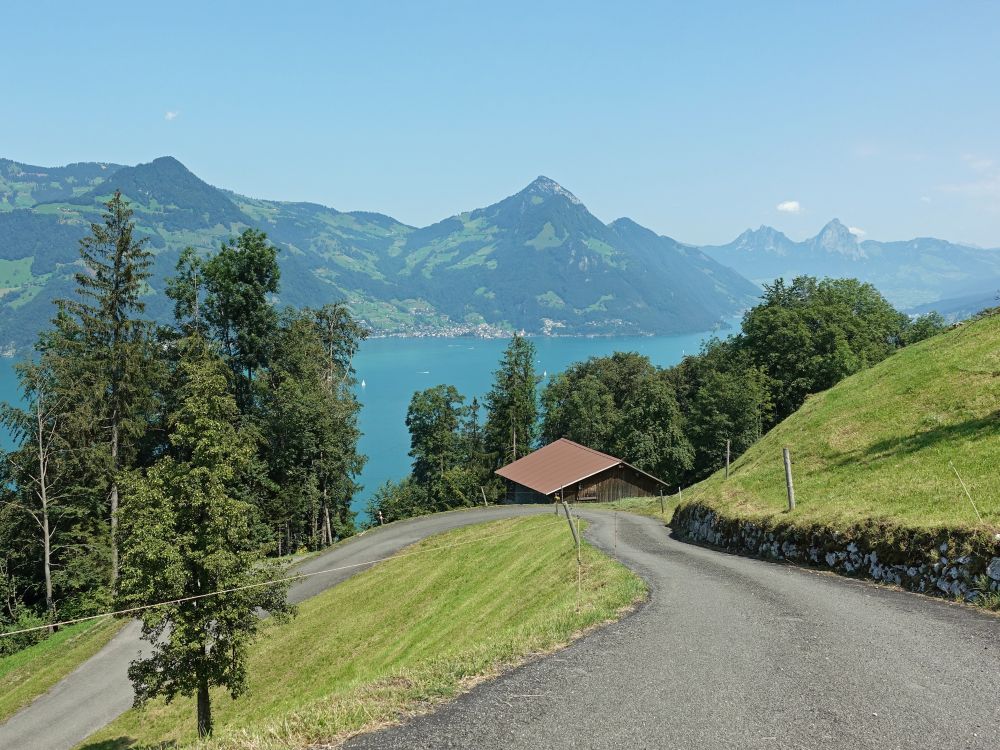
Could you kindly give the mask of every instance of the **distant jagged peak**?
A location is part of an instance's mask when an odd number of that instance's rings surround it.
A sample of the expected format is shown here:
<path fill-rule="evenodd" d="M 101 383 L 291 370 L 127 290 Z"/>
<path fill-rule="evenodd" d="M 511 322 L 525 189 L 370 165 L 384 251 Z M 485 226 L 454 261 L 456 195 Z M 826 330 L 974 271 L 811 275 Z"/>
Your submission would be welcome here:
<path fill-rule="evenodd" d="M 828 252 L 841 254 L 854 257 L 862 257 L 866 255 L 864 251 L 859 245 L 859 237 L 838 219 L 834 218 L 823 227 L 819 233 L 810 242 L 813 246 Z"/>
<path fill-rule="evenodd" d="M 770 226 L 761 224 L 757 229 L 746 229 L 728 246 L 737 249 L 751 252 L 760 251 L 783 255 L 790 251 L 794 244 L 784 233 Z"/>
<path fill-rule="evenodd" d="M 849 239 L 854 237 L 849 228 L 837 218 L 832 218 L 821 230 L 818 237 L 835 237 Z"/>
<path fill-rule="evenodd" d="M 524 195 L 535 195 L 544 198 L 555 196 L 560 196 L 575 204 L 582 205 L 582 202 L 572 193 L 550 178 L 543 175 L 538 177 L 523 190 L 520 193 Z"/>
<path fill-rule="evenodd" d="M 774 238 L 787 241 L 788 239 L 784 233 L 768 225 L 761 224 L 757 229 L 752 229 L 748 228 L 744 232 L 740 234 L 737 240 L 746 240 L 754 238 L 760 239 L 763 238 Z"/>

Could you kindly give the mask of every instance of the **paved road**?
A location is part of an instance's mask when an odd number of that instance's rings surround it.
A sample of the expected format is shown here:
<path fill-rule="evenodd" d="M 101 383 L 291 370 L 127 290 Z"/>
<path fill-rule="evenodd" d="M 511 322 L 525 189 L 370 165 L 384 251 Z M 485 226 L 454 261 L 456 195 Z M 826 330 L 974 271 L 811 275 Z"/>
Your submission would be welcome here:
<path fill-rule="evenodd" d="M 0 726 L 0 750 L 68 750 L 127 710 L 132 704 L 133 692 L 127 676 L 128 664 L 140 654 L 142 644 L 138 622 L 132 622 L 120 631 L 107 646 L 48 692 Z M 346 566 L 386 557 L 426 536 L 457 527 L 527 513 L 552 511 L 546 508 L 536 507 L 504 507 L 447 513 L 395 523 L 354 538 L 339 546 L 302 564 L 298 570 L 305 573 L 341 566 Z M 315 595 L 365 568 L 360 567 L 304 579 L 290 589 L 289 600 L 298 602 Z"/>
<path fill-rule="evenodd" d="M 729 555 L 677 542 L 653 519 L 619 515 L 618 556 L 649 582 L 652 598 L 637 613 L 574 644 L 555 655 L 531 663 L 479 687 L 433 713 L 394 728 L 352 739 L 346 748 L 463 748 L 490 749 L 589 748 L 804 749 L 1000 748 L 1000 619 L 970 609 L 824 574 Z M 608 551 L 613 531 L 606 514 L 582 513 L 594 521 L 587 534 Z"/>

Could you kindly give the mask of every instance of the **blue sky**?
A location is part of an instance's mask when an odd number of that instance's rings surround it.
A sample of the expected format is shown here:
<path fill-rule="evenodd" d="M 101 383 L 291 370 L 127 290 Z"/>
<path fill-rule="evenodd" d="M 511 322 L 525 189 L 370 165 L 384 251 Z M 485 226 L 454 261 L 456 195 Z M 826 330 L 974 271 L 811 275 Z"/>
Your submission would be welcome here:
<path fill-rule="evenodd" d="M 813 234 L 833 216 L 879 240 L 928 235 L 1000 247 L 1000 3 L 860 2 L 521 3 L 357 2 L 228 3 L 203 1 L 102 6 L 91 3 L 7 3 L 0 12 L 5 68 L 0 94 L 0 156 L 45 166 L 92 160 L 137 163 L 170 153 L 208 182 L 258 197 L 314 201 L 339 208 L 377 210 L 417 226 L 493 202 L 544 173 L 574 192 L 605 222 L 625 214 L 661 233 L 695 243 L 726 242 L 747 227 L 770 223 L 797 239 Z"/>

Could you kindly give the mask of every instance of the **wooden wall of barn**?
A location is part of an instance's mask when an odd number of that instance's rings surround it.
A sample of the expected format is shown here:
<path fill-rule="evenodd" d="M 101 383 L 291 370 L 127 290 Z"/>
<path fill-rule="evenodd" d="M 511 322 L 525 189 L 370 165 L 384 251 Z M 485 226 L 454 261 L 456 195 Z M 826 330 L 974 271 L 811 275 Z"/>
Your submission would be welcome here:
<path fill-rule="evenodd" d="M 546 496 L 529 488 L 509 480 L 506 480 L 506 489 L 505 502 L 513 504 L 528 504 L 552 502 L 552 498 Z"/>
<path fill-rule="evenodd" d="M 625 498 L 653 496 L 658 494 L 661 486 L 656 480 L 627 466 L 614 467 L 574 485 L 564 488 L 564 497 L 567 502 L 614 502 Z"/>

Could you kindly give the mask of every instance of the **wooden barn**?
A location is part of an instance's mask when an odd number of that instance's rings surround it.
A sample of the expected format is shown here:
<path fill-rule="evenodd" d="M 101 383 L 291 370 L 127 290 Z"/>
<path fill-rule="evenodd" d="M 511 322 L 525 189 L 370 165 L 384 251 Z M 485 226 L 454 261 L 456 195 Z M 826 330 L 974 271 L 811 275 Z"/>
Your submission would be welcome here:
<path fill-rule="evenodd" d="M 496 471 L 507 483 L 505 503 L 540 503 L 564 500 L 568 502 L 611 502 L 625 498 L 657 495 L 666 486 L 664 482 L 618 458 L 599 452 L 564 438 L 556 441 Z"/>

